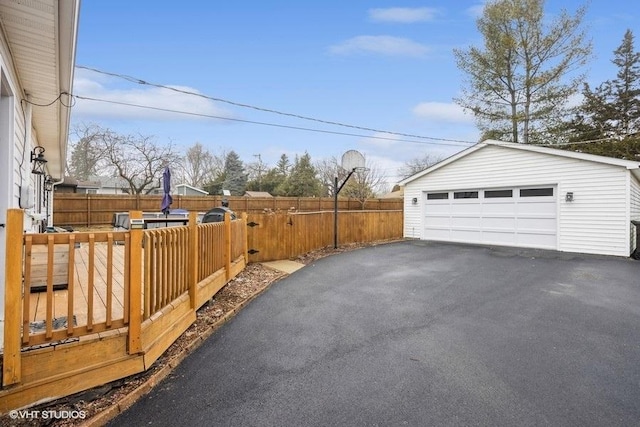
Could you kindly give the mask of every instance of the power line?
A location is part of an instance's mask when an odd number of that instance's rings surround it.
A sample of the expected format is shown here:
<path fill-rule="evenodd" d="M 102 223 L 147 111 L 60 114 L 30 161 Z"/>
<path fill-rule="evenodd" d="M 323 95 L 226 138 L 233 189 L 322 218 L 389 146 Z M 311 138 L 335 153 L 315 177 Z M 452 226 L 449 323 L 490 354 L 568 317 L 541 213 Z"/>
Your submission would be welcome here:
<path fill-rule="evenodd" d="M 475 144 L 475 142 L 461 140 L 441 138 L 425 136 L 382 130 L 339 122 L 320 119 L 302 115 L 246 104 L 206 95 L 199 93 L 156 83 L 152 83 L 135 77 L 101 70 L 86 66 L 76 65 L 76 68 L 83 69 L 106 75 L 123 79 L 136 84 L 150 86 L 164 89 L 217 102 L 225 103 L 231 105 L 279 115 L 291 117 L 299 119 L 337 126 L 379 133 L 383 133 L 400 136 L 437 141 L 471 144 Z"/>
<path fill-rule="evenodd" d="M 379 136 L 375 136 L 310 128 L 264 122 L 241 119 L 198 113 L 151 106 L 131 103 L 77 95 L 72 95 L 72 97 L 78 99 L 133 107 L 186 115 L 245 123 L 266 126 L 321 133 L 357 137 L 374 139 L 389 140 L 391 141 L 433 145 L 458 146 L 468 147 L 462 144 L 475 144 L 475 142 L 451 140 L 441 140 L 450 142 L 430 141 L 421 141 L 401 139 Z M 381 131 L 380 132 L 393 134 L 393 133 Z"/>

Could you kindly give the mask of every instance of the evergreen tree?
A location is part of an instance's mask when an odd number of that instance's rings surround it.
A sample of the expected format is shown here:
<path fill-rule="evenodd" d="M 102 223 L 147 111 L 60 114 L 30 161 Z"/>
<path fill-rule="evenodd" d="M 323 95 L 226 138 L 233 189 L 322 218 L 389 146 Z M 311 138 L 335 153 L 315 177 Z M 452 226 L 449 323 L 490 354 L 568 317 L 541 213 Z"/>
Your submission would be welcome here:
<path fill-rule="evenodd" d="M 291 164 L 287 155 L 286 154 L 282 154 L 276 165 L 276 169 L 279 174 L 284 177 L 288 176 L 291 168 Z"/>
<path fill-rule="evenodd" d="M 322 191 L 322 186 L 320 181 L 317 177 L 316 171 L 311 162 L 310 154 L 306 153 L 300 157 L 296 156 L 291 172 L 285 181 L 282 186 L 283 195 L 297 197 L 309 197 L 320 196 Z"/>
<path fill-rule="evenodd" d="M 246 190 L 247 180 L 247 175 L 243 163 L 238 155 L 235 151 L 230 151 L 225 158 L 223 187 L 222 189 L 230 191 L 231 195 L 236 196 L 242 196 Z"/>
<path fill-rule="evenodd" d="M 614 58 L 612 62 L 618 67 L 617 78 L 611 82 L 611 86 L 610 90 L 613 96 L 616 101 L 613 107 L 617 121 L 615 125 L 615 134 L 620 138 L 627 137 L 638 132 L 640 125 L 640 52 L 634 51 L 634 37 L 631 30 L 627 30 L 624 36 L 623 41 L 619 48 L 614 51 Z"/>
<path fill-rule="evenodd" d="M 606 81 L 592 90 L 589 85 L 585 84 L 582 94 L 584 99 L 582 105 L 578 108 L 572 121 L 567 126 L 570 136 L 569 140 L 573 142 L 598 140 L 611 138 L 619 141 L 632 136 L 638 132 L 640 127 L 640 53 L 634 51 L 634 38 L 631 30 L 626 30 L 622 43 L 614 52 L 614 58 L 612 62 L 619 68 L 615 79 Z"/>

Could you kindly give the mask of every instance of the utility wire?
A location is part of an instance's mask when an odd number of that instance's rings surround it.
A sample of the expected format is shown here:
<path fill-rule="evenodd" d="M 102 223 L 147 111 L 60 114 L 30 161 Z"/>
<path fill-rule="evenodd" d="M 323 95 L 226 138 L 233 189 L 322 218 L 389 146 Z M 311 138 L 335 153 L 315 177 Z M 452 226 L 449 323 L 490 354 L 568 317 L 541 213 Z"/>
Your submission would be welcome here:
<path fill-rule="evenodd" d="M 213 101 L 255 110 L 309 121 L 373 132 L 433 141 L 440 141 L 440 143 L 435 142 L 427 143 L 434 145 L 446 145 L 457 146 L 475 144 L 477 142 L 433 137 L 382 130 L 315 118 L 237 102 L 198 93 L 165 85 L 150 82 L 134 77 L 122 74 L 105 71 L 86 66 L 76 65 L 76 68 L 82 69 L 126 80 L 139 85 L 145 85 L 168 90 Z M 301 127 L 238 119 L 194 113 L 148 106 L 74 95 L 69 95 L 74 98 L 103 102 L 175 113 L 234 121 L 260 125 L 331 134 L 406 142 L 415 143 L 425 143 L 420 141 L 363 135 Z M 608 141 L 617 138 L 611 137 L 583 141 L 540 144 L 531 144 L 534 145 L 551 147 L 578 144 L 587 144 Z M 62 104 L 61 96 L 68 93 L 61 93 L 59 97 L 49 104 L 43 105 L 33 104 L 40 106 L 49 106 L 59 99 Z"/>
<path fill-rule="evenodd" d="M 212 115 L 171 109 L 117 101 L 77 95 L 72 95 L 73 98 L 90 101 L 107 103 L 126 106 L 187 115 L 199 117 L 209 118 L 232 121 L 253 124 L 274 127 L 305 131 L 338 135 L 377 139 L 420 144 L 458 146 L 468 146 L 468 144 L 475 144 L 474 142 L 451 140 L 445 140 L 451 142 L 441 142 L 440 140 L 430 141 L 421 141 L 401 139 L 379 136 L 374 136 L 351 133 L 326 130 L 279 124 L 241 119 Z M 394 134 L 390 132 L 378 131 L 386 133 Z"/>
<path fill-rule="evenodd" d="M 237 102 L 210 96 L 195 92 L 164 85 L 149 82 L 135 77 L 111 72 L 104 71 L 90 67 L 80 65 L 76 65 L 76 68 L 83 69 L 110 76 L 119 78 L 141 85 L 146 85 L 173 91 L 179 93 L 200 97 L 209 100 L 224 103 L 235 106 L 289 117 L 326 124 L 379 133 L 383 133 L 400 136 L 437 141 L 450 142 L 469 144 L 475 144 L 475 142 L 460 140 L 432 137 L 396 132 L 382 130 L 366 127 L 331 121 L 275 110 Z"/>

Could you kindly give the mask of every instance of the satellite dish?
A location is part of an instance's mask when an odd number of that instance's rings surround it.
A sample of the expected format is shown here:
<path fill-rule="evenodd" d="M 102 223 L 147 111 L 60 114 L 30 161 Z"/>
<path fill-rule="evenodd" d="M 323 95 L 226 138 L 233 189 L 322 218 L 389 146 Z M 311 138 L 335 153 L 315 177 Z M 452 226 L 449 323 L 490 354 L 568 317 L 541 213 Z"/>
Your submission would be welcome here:
<path fill-rule="evenodd" d="M 356 170 L 360 170 L 365 169 L 365 159 L 363 155 L 359 151 L 355 150 L 348 150 L 342 155 L 341 164 L 342 168 L 349 171 Z"/>

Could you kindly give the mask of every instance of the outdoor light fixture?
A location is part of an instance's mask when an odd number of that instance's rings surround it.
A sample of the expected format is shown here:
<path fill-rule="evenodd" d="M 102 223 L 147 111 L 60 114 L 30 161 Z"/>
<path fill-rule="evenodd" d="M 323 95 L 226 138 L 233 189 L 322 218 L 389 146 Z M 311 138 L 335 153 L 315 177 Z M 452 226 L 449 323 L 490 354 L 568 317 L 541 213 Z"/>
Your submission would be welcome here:
<path fill-rule="evenodd" d="M 417 197 L 414 197 L 412 200 L 412 204 L 415 205 L 417 205 L 418 201 Z"/>
<path fill-rule="evenodd" d="M 40 175 L 44 175 L 46 174 L 45 170 L 45 166 L 48 161 L 44 158 L 44 154 L 45 150 L 43 146 L 36 146 L 31 153 L 30 158 L 32 164 L 33 162 L 32 174 Z"/>
<path fill-rule="evenodd" d="M 53 183 L 54 183 L 53 179 L 50 175 L 46 175 L 45 178 L 44 185 L 44 189 L 47 191 L 52 191 L 53 189 Z"/>
<path fill-rule="evenodd" d="M 574 200 L 574 196 L 573 192 L 567 192 L 565 197 L 565 201 L 568 202 L 572 202 Z"/>

